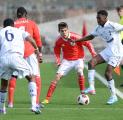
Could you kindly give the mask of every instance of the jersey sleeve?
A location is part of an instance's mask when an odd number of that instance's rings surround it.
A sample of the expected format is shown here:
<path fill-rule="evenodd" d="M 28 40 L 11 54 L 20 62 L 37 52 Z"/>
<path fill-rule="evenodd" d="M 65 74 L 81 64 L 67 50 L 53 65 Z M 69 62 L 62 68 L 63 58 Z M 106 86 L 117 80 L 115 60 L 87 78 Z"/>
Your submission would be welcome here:
<path fill-rule="evenodd" d="M 60 42 L 58 40 L 55 42 L 54 51 L 54 52 L 56 64 L 60 64 L 60 59 L 61 47 Z"/>
<path fill-rule="evenodd" d="M 98 36 L 98 31 L 97 33 L 98 26 L 89 34 L 92 35 L 95 37 Z"/>
<path fill-rule="evenodd" d="M 27 39 L 25 38 L 31 35 L 29 33 L 24 31 L 25 30 L 21 30 L 22 32 L 22 36 L 25 41 Z"/>
<path fill-rule="evenodd" d="M 33 22 L 33 30 L 34 28 L 33 33 L 33 37 L 36 42 L 36 43 L 38 47 L 42 47 L 42 43 L 41 38 L 38 27 L 36 24 L 36 23 Z"/>
<path fill-rule="evenodd" d="M 123 25 L 117 23 L 113 23 L 113 21 L 111 24 L 117 32 L 123 31 Z"/>

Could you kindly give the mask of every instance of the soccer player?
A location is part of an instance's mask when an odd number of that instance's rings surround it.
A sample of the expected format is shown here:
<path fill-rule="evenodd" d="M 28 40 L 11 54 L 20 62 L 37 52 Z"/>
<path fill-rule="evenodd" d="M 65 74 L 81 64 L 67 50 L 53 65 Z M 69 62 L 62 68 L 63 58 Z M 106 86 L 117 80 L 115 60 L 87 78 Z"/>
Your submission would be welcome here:
<path fill-rule="evenodd" d="M 118 14 L 120 18 L 119 24 L 120 23 L 122 26 L 123 24 L 123 5 L 120 6 L 116 8 Z M 122 43 L 123 45 L 123 31 L 121 31 L 120 35 Z M 121 65 L 122 70 L 123 69 L 123 65 Z M 122 87 L 123 87 L 123 84 L 119 85 Z"/>
<path fill-rule="evenodd" d="M 96 54 L 96 53 L 91 43 L 89 42 L 83 42 L 73 43 L 68 40 L 71 39 L 78 40 L 81 36 L 75 33 L 69 31 L 69 29 L 67 23 L 63 22 L 60 22 L 58 25 L 58 30 L 60 34 L 60 35 L 56 41 L 54 48 L 54 52 L 56 60 L 56 63 L 59 67 L 54 80 L 52 81 L 49 87 L 46 98 L 42 103 L 45 104 L 49 103 L 50 100 L 55 89 L 57 84 L 62 77 L 64 76 L 74 67 L 78 74 L 78 80 L 81 94 L 82 93 L 83 93 L 84 88 L 85 90 L 84 81 L 85 81 L 83 72 L 84 66 L 83 57 L 84 59 L 84 50 L 83 46 L 86 46 L 89 50 L 93 58 Z M 60 56 L 62 50 L 63 59 L 61 63 L 60 59 Z"/>
<path fill-rule="evenodd" d="M 36 106 L 36 86 L 35 79 L 33 73 L 33 72 L 30 66 L 27 62 L 23 57 L 24 53 L 24 40 L 26 40 L 30 42 L 32 44 L 36 51 L 37 57 L 41 57 L 39 56 L 39 52 L 37 46 L 35 42 L 28 33 L 22 30 L 20 30 L 14 27 L 14 22 L 12 19 L 8 18 L 4 20 L 3 24 L 4 28 L 0 30 L 0 76 L 1 80 L 0 97 L 0 114 L 6 114 L 6 109 L 5 105 L 6 97 L 8 82 L 8 81 L 11 77 L 13 74 L 13 76 L 18 74 L 18 76 L 22 77 L 26 77 L 30 83 L 30 86 L 29 91 L 31 96 L 32 104 L 32 108 L 33 112 L 37 113 L 37 114 L 41 112 Z"/>
<path fill-rule="evenodd" d="M 35 54 L 35 50 L 33 46 L 27 41 L 25 41 L 25 46 L 24 57 L 27 61 L 31 67 L 35 76 L 37 91 L 37 96 L 36 103 L 37 101 L 37 106 L 39 106 L 40 99 L 41 83 L 41 79 L 40 75 L 39 64 L 41 61 L 42 63 L 42 54 L 41 50 L 42 44 L 40 37 L 39 31 L 37 26 L 35 22 L 31 20 L 27 19 L 27 12 L 25 8 L 23 7 L 19 7 L 17 10 L 17 17 L 18 19 L 14 22 L 15 26 L 16 27 L 23 30 L 27 31 L 32 36 L 36 43 L 38 47 L 38 49 L 40 53 L 39 63 L 38 62 L 38 61 Z M 14 103 L 14 94 L 16 83 L 16 78 L 14 77 L 13 76 L 9 82 L 8 93 L 8 107 L 12 108 Z"/>
<path fill-rule="evenodd" d="M 117 12 L 120 18 L 120 20 L 119 22 L 122 26 L 123 24 L 123 5 L 122 5 L 118 7 L 117 8 Z M 120 37 L 121 35 L 122 45 L 123 43 L 123 31 L 121 31 Z"/>
<path fill-rule="evenodd" d="M 120 38 L 119 34 L 123 29 L 123 25 L 121 25 L 117 23 L 112 22 L 108 20 L 108 12 L 105 10 L 101 10 L 97 12 L 97 21 L 98 25 L 97 26 L 94 30 L 94 31 L 89 34 L 91 35 L 88 35 L 80 39 L 76 40 L 76 43 L 78 43 L 78 41 L 86 41 L 94 39 L 96 36 L 100 36 L 105 42 L 107 45 L 107 47 L 94 57 L 90 61 L 88 64 L 88 70 L 89 68 L 88 75 L 88 79 L 90 86 L 85 92 L 87 93 L 91 90 L 95 90 L 94 84 L 95 66 L 99 64 L 105 63 L 106 61 L 107 65 L 105 72 L 105 78 L 106 78 L 108 83 L 108 87 L 110 91 L 111 95 L 107 102 L 107 104 L 111 105 L 112 104 L 118 101 L 118 99 L 116 95 L 115 87 L 115 83 L 112 75 L 113 71 L 113 69 L 119 65 L 123 57 L 123 47 Z"/>

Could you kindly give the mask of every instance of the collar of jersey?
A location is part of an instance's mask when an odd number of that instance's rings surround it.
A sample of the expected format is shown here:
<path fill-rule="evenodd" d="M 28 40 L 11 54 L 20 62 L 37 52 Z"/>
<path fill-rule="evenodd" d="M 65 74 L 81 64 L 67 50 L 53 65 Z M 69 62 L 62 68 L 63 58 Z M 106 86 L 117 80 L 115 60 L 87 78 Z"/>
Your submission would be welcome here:
<path fill-rule="evenodd" d="M 104 25 L 104 26 L 99 25 L 100 27 L 104 27 L 108 25 L 109 24 L 109 20 L 107 20 L 107 21 Z"/>
<path fill-rule="evenodd" d="M 64 41 L 68 41 L 68 39 L 66 39 L 62 37 L 62 38 Z M 69 31 L 68 38 L 70 38 L 71 34 Z"/>

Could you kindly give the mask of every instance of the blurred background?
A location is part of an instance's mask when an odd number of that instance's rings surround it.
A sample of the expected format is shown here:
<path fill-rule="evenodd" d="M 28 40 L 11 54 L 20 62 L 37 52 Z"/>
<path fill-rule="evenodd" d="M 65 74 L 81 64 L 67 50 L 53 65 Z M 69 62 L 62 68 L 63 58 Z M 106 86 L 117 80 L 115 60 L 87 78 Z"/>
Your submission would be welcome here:
<path fill-rule="evenodd" d="M 22 6 L 24 6 L 27 10 L 31 18 L 35 20 L 38 24 L 39 23 L 56 20 L 58 19 L 71 17 L 72 16 L 76 16 L 81 14 L 86 11 L 87 12 L 93 12 L 98 10 L 99 9 L 113 9 L 118 6 L 122 4 L 123 4 L 123 0 L 0 0 L 0 16 L 1 14 L 0 25 L 1 23 L 5 17 L 15 17 L 15 12 L 17 7 Z"/>
<path fill-rule="evenodd" d="M 40 31 L 42 39 L 43 45 L 43 53 L 49 55 L 53 53 L 53 47 L 55 40 L 58 35 L 57 29 L 57 25 L 60 21 L 64 21 L 68 23 L 70 30 L 79 34 L 82 34 L 83 24 L 85 25 L 88 32 L 92 31 L 94 27 L 96 24 L 96 14 L 97 10 L 101 9 L 105 9 L 108 10 L 109 14 L 109 18 L 110 20 L 118 22 L 119 19 L 117 14 L 116 11 L 116 7 L 123 4 L 123 0 L 0 0 L 0 26 L 2 26 L 2 23 L 5 18 L 10 17 L 16 19 L 16 8 L 22 6 L 26 8 L 28 13 L 28 18 L 32 19 L 33 20 L 38 24 Z M 102 43 L 98 42 L 98 37 L 93 43 L 96 50 L 98 51 L 104 47 Z"/>

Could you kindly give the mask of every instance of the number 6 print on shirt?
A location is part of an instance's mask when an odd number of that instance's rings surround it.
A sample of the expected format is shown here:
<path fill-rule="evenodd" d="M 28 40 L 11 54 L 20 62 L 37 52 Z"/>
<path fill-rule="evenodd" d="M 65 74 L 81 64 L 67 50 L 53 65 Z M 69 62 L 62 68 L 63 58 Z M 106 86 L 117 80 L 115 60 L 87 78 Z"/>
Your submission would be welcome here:
<path fill-rule="evenodd" d="M 14 39 L 14 35 L 7 30 L 5 32 L 5 36 L 7 41 L 12 41 Z"/>

